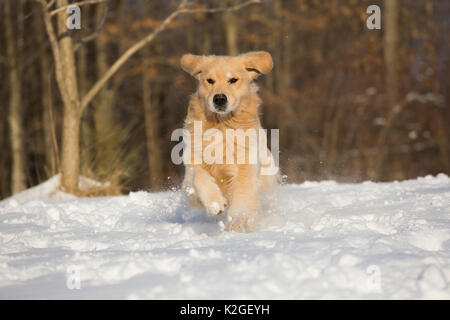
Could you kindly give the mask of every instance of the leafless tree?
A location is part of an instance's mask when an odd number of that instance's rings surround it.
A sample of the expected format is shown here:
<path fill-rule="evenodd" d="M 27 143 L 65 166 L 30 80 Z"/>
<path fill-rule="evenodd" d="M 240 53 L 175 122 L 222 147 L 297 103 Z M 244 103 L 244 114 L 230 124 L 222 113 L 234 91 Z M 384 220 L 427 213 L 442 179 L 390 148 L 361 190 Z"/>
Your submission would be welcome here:
<path fill-rule="evenodd" d="M 155 29 L 149 34 L 126 50 L 110 67 L 105 68 L 104 72 L 90 89 L 83 97 L 79 96 L 77 81 L 73 42 L 71 37 L 63 36 L 68 31 L 65 23 L 68 17 L 63 9 L 69 7 L 68 0 L 56 0 L 57 9 L 50 11 L 54 1 L 36 0 L 41 3 L 47 32 L 52 49 L 55 65 L 56 78 L 64 105 L 62 143 L 61 166 L 62 174 L 61 185 L 64 190 L 71 192 L 77 190 L 80 164 L 80 155 L 79 144 L 80 126 L 82 113 L 92 100 L 104 87 L 108 81 L 133 55 L 151 42 L 179 15 L 206 12 L 222 12 L 238 10 L 251 4 L 260 2 L 256 0 L 250 0 L 230 8 L 196 9 L 188 8 L 189 3 L 185 0 L 181 1 L 180 5 Z M 57 14 L 59 40 L 51 20 L 53 14 Z M 85 1 L 79 4 L 99 3 L 103 1 Z"/>
<path fill-rule="evenodd" d="M 17 7 L 18 12 L 15 16 L 13 13 L 12 4 L 12 0 L 6 0 L 4 5 L 5 15 L 5 36 L 7 47 L 7 56 L 8 74 L 10 89 L 9 108 L 10 140 L 12 151 L 12 165 L 11 182 L 12 194 L 16 193 L 26 188 L 26 171 L 24 138 L 23 117 L 21 79 L 19 60 L 19 54 L 22 48 L 17 48 L 23 40 L 23 28 L 19 25 L 23 23 L 23 0 L 19 0 Z M 18 21 L 17 32 L 16 34 L 14 22 Z"/>

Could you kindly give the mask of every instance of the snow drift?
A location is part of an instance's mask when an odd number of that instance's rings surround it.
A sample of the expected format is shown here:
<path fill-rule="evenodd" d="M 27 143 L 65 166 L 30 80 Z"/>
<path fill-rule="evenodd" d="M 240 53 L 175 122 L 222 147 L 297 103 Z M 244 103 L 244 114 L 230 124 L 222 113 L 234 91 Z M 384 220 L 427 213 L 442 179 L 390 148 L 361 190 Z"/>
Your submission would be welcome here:
<path fill-rule="evenodd" d="M 189 207 L 178 190 L 159 193 L 133 192 L 127 196 L 96 198 L 49 197 L 54 193 L 58 179 L 0 202 L 0 299 L 31 298 L 64 298 L 237 299 L 279 299 L 380 298 L 397 299 L 450 298 L 450 178 L 442 174 L 402 182 L 384 183 L 338 184 L 334 182 L 309 182 L 281 187 L 277 202 L 262 215 L 259 228 L 256 232 L 245 234 L 221 232 L 224 216 L 212 217 Z M 75 275 L 79 289 L 70 285 Z"/>

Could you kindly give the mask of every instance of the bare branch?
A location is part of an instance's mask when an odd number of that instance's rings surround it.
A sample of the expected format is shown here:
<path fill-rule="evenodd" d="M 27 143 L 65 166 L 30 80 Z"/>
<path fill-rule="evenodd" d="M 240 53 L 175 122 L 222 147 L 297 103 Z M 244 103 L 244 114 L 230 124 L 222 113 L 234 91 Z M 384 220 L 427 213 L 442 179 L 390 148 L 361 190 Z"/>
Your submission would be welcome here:
<path fill-rule="evenodd" d="M 55 0 L 51 0 L 45 7 L 46 10 L 48 10 L 52 7 L 55 2 Z"/>
<path fill-rule="evenodd" d="M 70 105 L 69 96 L 64 79 L 61 54 L 56 34 L 53 26 L 51 21 L 51 17 L 48 10 L 48 5 L 45 0 L 38 1 L 42 4 L 42 8 L 46 30 L 49 38 L 50 45 L 52 49 L 54 57 L 55 69 L 56 76 L 58 85 L 60 90 L 62 99 L 64 100 L 65 104 Z"/>
<path fill-rule="evenodd" d="M 119 69 L 128 59 L 150 42 L 160 33 L 178 16 L 182 14 L 192 14 L 201 12 L 210 13 L 224 12 L 228 10 L 235 11 L 248 6 L 251 4 L 260 3 L 260 0 L 250 0 L 235 6 L 224 8 L 200 9 L 186 9 L 187 1 L 183 0 L 175 11 L 170 14 L 156 29 L 144 38 L 133 45 L 122 54 L 101 78 L 100 78 L 83 98 L 81 102 L 81 108 L 83 111 L 95 96 L 106 83 Z"/>
<path fill-rule="evenodd" d="M 48 4 L 46 1 L 47 0 L 32 0 L 35 2 L 40 3 L 47 11 L 55 2 L 55 0 L 51 0 Z"/>
<path fill-rule="evenodd" d="M 90 41 L 91 41 L 97 37 L 101 32 L 102 31 L 106 21 L 106 18 L 108 10 L 108 0 L 103 0 L 105 3 L 105 7 L 102 14 L 101 20 L 95 31 L 89 35 L 77 41 L 76 46 L 75 44 L 74 48 L 75 53 L 81 46 Z M 39 52 L 35 53 L 33 57 L 26 63 L 26 67 L 27 66 L 33 63 L 39 55 L 49 47 L 48 43 L 41 48 L 40 48 Z M 57 40 L 59 41 L 63 38 L 71 35 L 72 32 L 68 31 L 66 31 L 58 36 Z M 1 60 L 0 58 L 0 62 L 1 64 Z"/>
<path fill-rule="evenodd" d="M 101 32 L 103 29 L 105 23 L 108 10 L 108 4 L 107 0 L 106 1 L 105 6 L 103 10 L 101 19 L 95 31 L 91 34 L 77 41 L 76 45 L 74 47 L 74 51 L 76 51 L 83 45 L 87 42 L 91 41 L 97 37 Z"/>
<path fill-rule="evenodd" d="M 237 5 L 231 7 L 211 8 L 188 9 L 184 9 L 181 13 L 187 13 L 191 14 L 198 13 L 216 13 L 228 11 L 237 11 L 252 4 L 262 3 L 261 2 L 261 0 L 250 0 Z"/>
<path fill-rule="evenodd" d="M 50 16 L 53 16 L 60 12 L 64 11 L 65 10 L 70 7 L 75 6 L 81 6 L 90 4 L 94 4 L 108 1 L 106 0 L 84 0 L 86 1 L 82 1 L 70 4 L 69 5 L 60 7 L 50 12 Z"/>
<path fill-rule="evenodd" d="M 94 97 L 106 83 L 118 70 L 129 58 L 142 48 L 148 43 L 152 41 L 155 37 L 157 35 L 166 28 L 166 27 L 174 18 L 180 14 L 186 2 L 187 1 L 183 1 L 178 8 L 178 9 L 173 12 L 151 33 L 143 39 L 139 41 L 128 49 L 124 53 L 93 86 L 82 100 L 81 105 L 82 111 L 87 106 Z"/>

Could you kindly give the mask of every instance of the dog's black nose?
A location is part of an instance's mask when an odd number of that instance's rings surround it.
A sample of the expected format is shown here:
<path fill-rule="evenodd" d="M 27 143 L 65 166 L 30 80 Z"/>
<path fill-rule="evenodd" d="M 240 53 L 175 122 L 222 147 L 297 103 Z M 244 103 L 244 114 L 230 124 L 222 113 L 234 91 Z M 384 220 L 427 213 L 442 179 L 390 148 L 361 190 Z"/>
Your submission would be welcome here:
<path fill-rule="evenodd" d="M 214 104 L 218 107 L 223 107 L 225 106 L 227 102 L 227 98 L 225 94 L 216 94 L 215 96 L 214 94 L 213 100 Z"/>

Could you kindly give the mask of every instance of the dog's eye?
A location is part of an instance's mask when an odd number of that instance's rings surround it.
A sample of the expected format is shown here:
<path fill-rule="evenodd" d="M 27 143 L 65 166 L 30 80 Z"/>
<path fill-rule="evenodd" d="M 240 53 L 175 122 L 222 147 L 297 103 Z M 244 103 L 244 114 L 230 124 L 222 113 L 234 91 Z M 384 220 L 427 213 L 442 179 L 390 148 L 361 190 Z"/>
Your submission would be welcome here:
<path fill-rule="evenodd" d="M 230 78 L 228 82 L 231 84 L 236 82 L 239 80 L 236 78 L 231 78 L 231 80 Z"/>
<path fill-rule="evenodd" d="M 208 77 L 207 82 L 210 84 L 214 84 L 215 82 L 213 79 L 209 78 Z"/>

